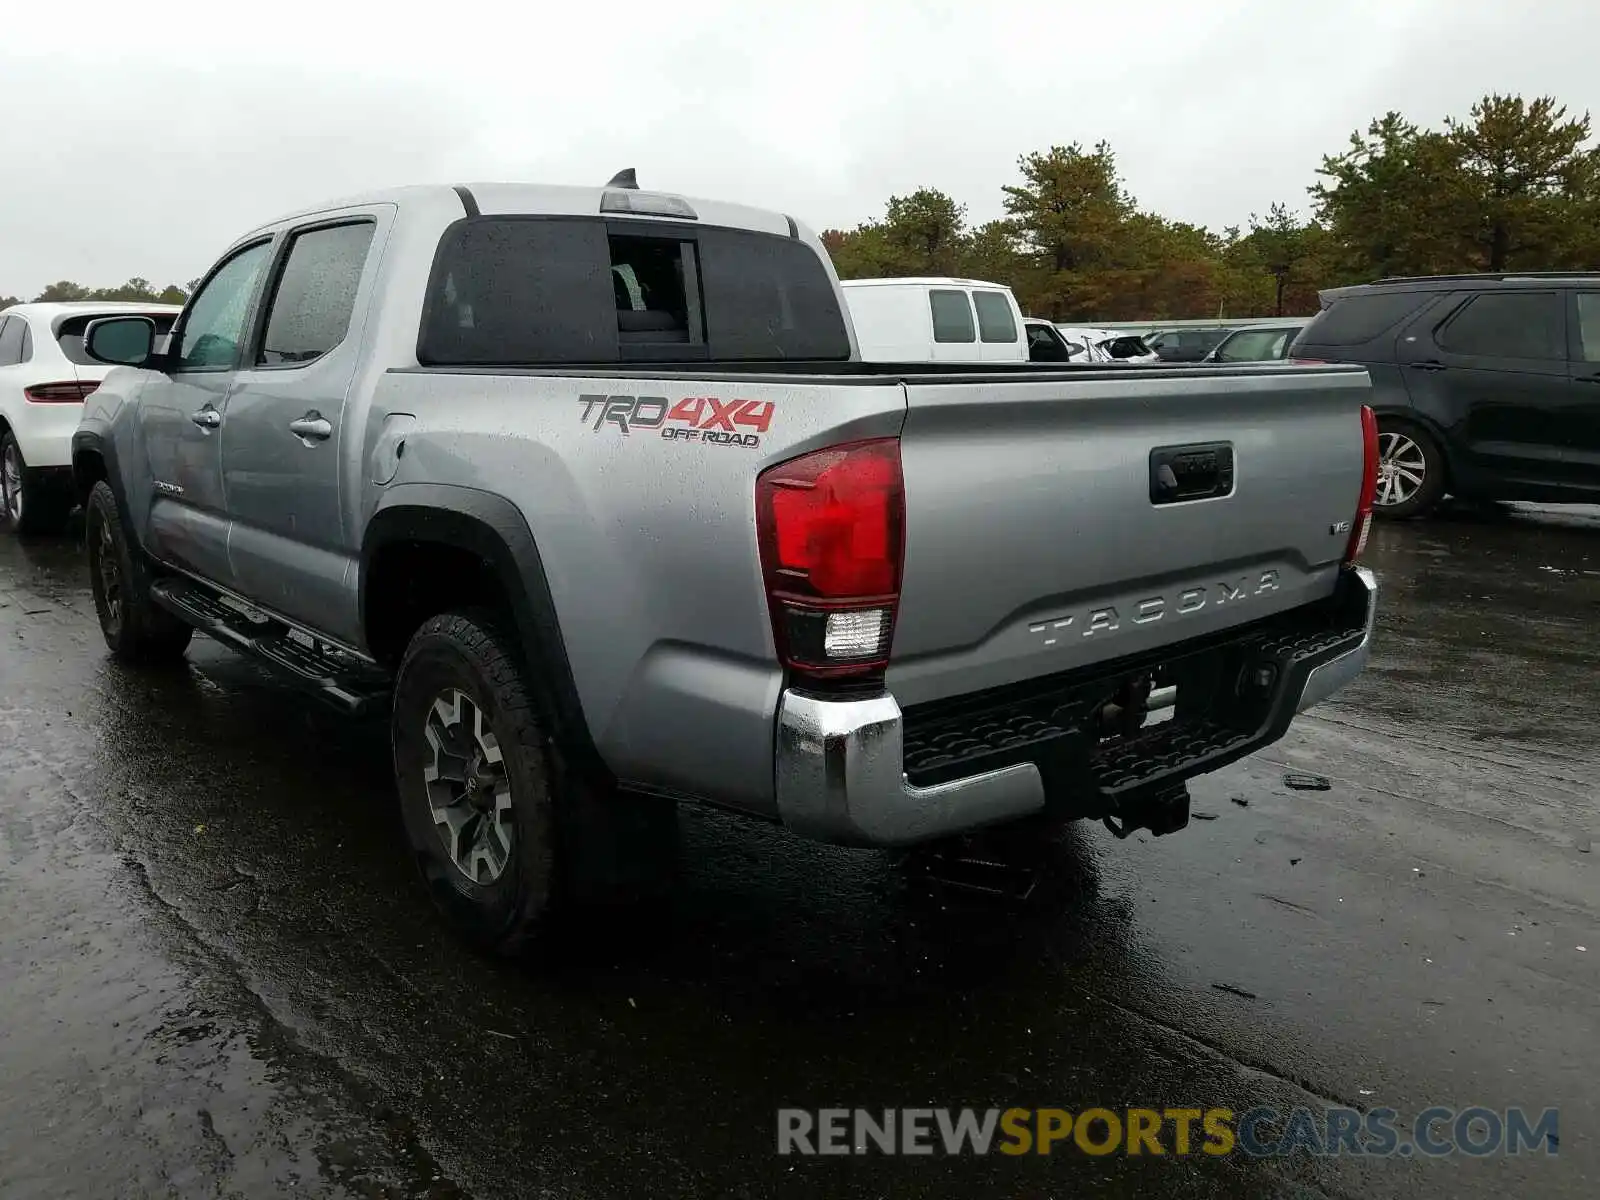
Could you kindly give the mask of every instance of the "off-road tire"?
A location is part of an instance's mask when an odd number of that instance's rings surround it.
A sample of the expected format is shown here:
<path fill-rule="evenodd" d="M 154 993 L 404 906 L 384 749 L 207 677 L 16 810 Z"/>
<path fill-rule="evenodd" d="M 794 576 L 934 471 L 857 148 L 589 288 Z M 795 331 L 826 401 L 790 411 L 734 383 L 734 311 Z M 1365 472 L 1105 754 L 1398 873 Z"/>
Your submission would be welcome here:
<path fill-rule="evenodd" d="M 193 628 L 155 604 L 150 596 L 151 573 L 145 555 L 129 542 L 112 487 L 103 480 L 95 483 L 85 506 L 85 537 L 95 606 L 103 636 L 112 654 L 121 661 L 136 664 L 163 664 L 181 659 L 193 636 Z"/>
<path fill-rule="evenodd" d="M 395 770 L 406 836 L 430 895 L 450 925 L 478 949 L 501 956 L 527 955 L 557 914 L 582 906 L 625 904 L 659 897 L 676 879 L 677 805 L 665 798 L 632 795 L 572 765 L 545 700 L 525 672 L 542 669 L 537 654 L 524 655 L 495 612 L 469 610 L 430 617 L 412 638 L 397 673 L 391 731 Z M 434 754 L 425 732 L 434 701 L 457 690 L 486 715 L 511 788 L 513 847 L 498 878 L 478 883 L 456 864 L 439 832 L 423 774 Z"/>
<path fill-rule="evenodd" d="M 431 897 L 448 922 L 470 943 L 486 952 L 509 956 L 526 952 L 537 935 L 557 893 L 555 795 L 557 781 L 548 732 L 523 677 L 515 644 L 482 612 L 452 612 L 428 618 L 411 639 L 397 674 L 391 722 L 393 757 L 405 833 Z M 510 848 L 499 876 L 481 883 L 469 878 L 456 863 L 437 827 L 424 773 L 435 758 L 427 735 L 436 700 L 458 691 L 474 704 L 491 730 L 510 791 Z"/>

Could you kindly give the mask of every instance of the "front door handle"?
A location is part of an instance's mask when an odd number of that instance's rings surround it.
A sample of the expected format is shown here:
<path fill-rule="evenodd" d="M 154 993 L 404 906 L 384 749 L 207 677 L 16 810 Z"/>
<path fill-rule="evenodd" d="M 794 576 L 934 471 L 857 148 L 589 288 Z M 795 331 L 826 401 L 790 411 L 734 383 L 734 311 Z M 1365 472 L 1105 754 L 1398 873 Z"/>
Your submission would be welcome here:
<path fill-rule="evenodd" d="M 1576 377 L 1576 381 L 1581 383 L 1600 384 L 1600 373 L 1594 375 L 1582 376 Z"/>
<path fill-rule="evenodd" d="M 1411 362 L 1407 365 L 1415 369 L 1429 371 L 1441 371 L 1446 369 L 1446 365 L 1435 360 L 1421 360 Z"/>
<path fill-rule="evenodd" d="M 222 414 L 212 406 L 208 405 L 192 414 L 190 419 L 196 425 L 208 430 L 218 428 L 222 422 Z"/>
<path fill-rule="evenodd" d="M 332 423 L 314 410 L 303 417 L 290 422 L 288 427 L 291 433 L 303 439 L 321 441 L 328 439 L 333 431 Z"/>

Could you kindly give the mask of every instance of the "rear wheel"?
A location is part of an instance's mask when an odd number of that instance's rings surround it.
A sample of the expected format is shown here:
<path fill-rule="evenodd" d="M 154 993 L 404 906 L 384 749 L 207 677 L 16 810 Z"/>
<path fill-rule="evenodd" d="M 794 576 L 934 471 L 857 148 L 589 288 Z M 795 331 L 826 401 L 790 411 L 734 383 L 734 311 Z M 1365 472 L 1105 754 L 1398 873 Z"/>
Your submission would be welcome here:
<path fill-rule="evenodd" d="M 433 900 L 450 923 L 471 943 L 492 953 L 515 954 L 529 946 L 553 898 L 555 865 L 554 774 L 547 732 L 537 713 L 509 642 L 490 620 L 476 613 L 449 613 L 429 618 L 411 639 L 397 675 L 391 730 L 395 771 L 406 835 Z"/>
<path fill-rule="evenodd" d="M 14 434 L 8 430 L 0 438 L 0 520 L 16 534 L 59 533 L 65 526 L 71 510 L 68 497 L 39 485 L 35 474 L 29 470 Z"/>
<path fill-rule="evenodd" d="M 114 494 L 107 482 L 96 482 L 85 506 L 85 533 L 93 595 L 102 633 L 109 648 L 118 659 L 139 663 L 172 662 L 182 657 L 194 633 L 191 627 L 156 605 L 150 597 L 151 574 L 143 554 L 128 541 Z"/>
<path fill-rule="evenodd" d="M 1407 422 L 1379 419 L 1379 472 L 1374 504 L 1375 515 L 1391 519 L 1406 519 L 1422 515 L 1434 508 L 1444 493 L 1446 471 L 1442 453 L 1435 439 L 1423 429 Z"/>
<path fill-rule="evenodd" d="M 432 616 L 412 637 L 397 674 L 391 727 L 395 773 L 407 838 L 431 896 L 449 923 L 478 948 L 508 957 L 528 951 L 557 907 L 636 900 L 670 886 L 676 862 L 676 808 L 670 800 L 626 795 L 572 768 L 532 688 L 519 647 L 492 612 L 475 610 Z"/>

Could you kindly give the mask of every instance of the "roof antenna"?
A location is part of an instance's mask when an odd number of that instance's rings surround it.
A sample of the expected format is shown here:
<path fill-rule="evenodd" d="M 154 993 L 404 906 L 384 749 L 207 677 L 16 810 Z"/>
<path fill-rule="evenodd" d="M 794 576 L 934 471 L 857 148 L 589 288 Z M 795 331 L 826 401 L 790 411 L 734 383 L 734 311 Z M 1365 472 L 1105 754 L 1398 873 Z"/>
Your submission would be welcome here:
<path fill-rule="evenodd" d="M 627 168 L 615 174 L 605 186 L 609 188 L 615 188 L 633 190 L 639 190 L 635 168 Z"/>

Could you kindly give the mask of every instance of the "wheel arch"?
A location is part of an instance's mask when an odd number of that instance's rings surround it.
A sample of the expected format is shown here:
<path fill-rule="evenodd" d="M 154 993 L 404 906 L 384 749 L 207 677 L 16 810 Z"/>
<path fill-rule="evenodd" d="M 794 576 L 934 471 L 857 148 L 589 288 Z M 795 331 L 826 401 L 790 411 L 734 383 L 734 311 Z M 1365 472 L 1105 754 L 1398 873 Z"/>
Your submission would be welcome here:
<path fill-rule="evenodd" d="M 481 564 L 482 580 L 491 582 L 513 623 L 531 690 L 555 724 L 565 750 L 588 769 L 603 769 L 583 711 L 540 552 L 526 519 L 512 502 L 496 494 L 453 484 L 402 484 L 388 489 L 365 529 L 360 553 L 358 603 L 367 651 L 385 665 L 396 665 L 405 643 L 380 615 L 386 574 L 431 553 Z M 426 613 L 403 635 L 406 641 L 423 619 L 435 613 Z"/>
<path fill-rule="evenodd" d="M 130 536 L 138 536 L 132 526 L 123 483 L 118 466 L 115 445 L 95 430 L 80 429 L 74 433 L 71 443 L 71 462 L 74 494 L 80 504 L 86 504 L 90 492 L 97 481 L 107 482 L 116 498 L 123 521 L 128 525 Z"/>

